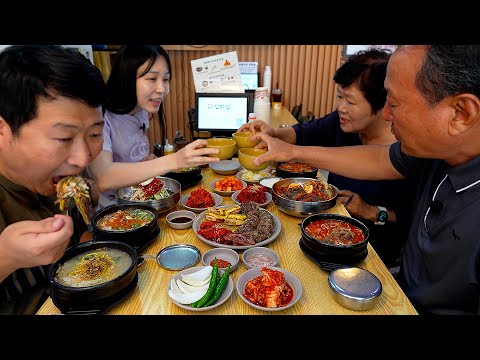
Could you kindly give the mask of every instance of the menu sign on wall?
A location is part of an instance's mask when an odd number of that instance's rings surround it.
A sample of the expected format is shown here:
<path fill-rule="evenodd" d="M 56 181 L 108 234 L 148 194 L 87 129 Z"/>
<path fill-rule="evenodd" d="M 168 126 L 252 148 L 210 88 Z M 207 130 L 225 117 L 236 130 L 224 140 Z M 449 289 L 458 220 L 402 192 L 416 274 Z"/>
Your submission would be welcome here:
<path fill-rule="evenodd" d="M 240 73 L 240 69 L 236 51 L 234 51 L 194 60 L 192 60 L 191 64 L 195 87 L 195 92 L 200 93 L 220 92 L 229 93 L 243 93 L 244 91 Z"/>

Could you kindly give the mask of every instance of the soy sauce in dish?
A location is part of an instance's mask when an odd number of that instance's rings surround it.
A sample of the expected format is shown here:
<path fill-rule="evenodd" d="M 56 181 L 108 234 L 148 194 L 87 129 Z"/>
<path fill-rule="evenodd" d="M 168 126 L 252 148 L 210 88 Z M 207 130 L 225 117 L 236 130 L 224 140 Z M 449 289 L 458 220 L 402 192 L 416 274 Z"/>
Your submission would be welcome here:
<path fill-rule="evenodd" d="M 175 223 L 186 223 L 192 220 L 191 218 L 187 217 L 178 217 L 171 219 L 170 222 Z"/>

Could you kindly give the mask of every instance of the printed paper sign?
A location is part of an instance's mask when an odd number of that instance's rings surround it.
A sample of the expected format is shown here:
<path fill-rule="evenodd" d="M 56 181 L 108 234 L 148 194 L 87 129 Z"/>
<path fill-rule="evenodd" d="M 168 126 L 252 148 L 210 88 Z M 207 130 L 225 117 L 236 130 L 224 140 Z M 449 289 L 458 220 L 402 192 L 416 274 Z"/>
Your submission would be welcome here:
<path fill-rule="evenodd" d="M 234 51 L 199 59 L 192 60 L 191 63 L 195 87 L 195 92 L 200 93 L 221 92 L 228 93 L 243 93 L 244 91 L 240 73 L 240 68 L 236 51 Z"/>
<path fill-rule="evenodd" d="M 244 74 L 257 74 L 258 70 L 258 62 L 239 62 L 240 70 L 241 73 Z"/>

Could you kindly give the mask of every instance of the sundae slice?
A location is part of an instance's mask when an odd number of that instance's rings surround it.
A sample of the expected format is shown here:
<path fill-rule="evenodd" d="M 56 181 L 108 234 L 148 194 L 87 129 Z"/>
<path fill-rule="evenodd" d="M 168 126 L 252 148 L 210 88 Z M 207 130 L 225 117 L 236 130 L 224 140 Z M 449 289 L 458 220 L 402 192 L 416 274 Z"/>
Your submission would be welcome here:
<path fill-rule="evenodd" d="M 59 203 L 59 207 L 61 211 L 64 211 L 68 205 L 68 201 L 73 197 L 75 204 L 80 212 L 86 224 L 88 225 L 90 221 L 88 216 L 90 199 L 89 188 L 87 183 L 84 178 L 78 175 L 74 176 L 67 176 L 63 178 L 57 183 L 56 187 L 57 195 L 57 199 L 54 203 Z"/>

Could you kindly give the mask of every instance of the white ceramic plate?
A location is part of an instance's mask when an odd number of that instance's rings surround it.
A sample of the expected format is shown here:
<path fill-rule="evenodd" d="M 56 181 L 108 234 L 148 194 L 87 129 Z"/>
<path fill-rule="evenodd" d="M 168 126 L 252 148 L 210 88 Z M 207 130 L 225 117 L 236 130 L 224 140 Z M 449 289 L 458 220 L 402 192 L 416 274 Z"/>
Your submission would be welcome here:
<path fill-rule="evenodd" d="M 188 195 L 184 195 L 181 199 L 181 203 L 185 208 L 196 213 L 204 211 L 208 208 L 193 208 L 186 205 L 186 203 L 188 199 L 190 196 L 190 194 L 186 194 Z M 212 197 L 213 197 L 215 202 L 214 207 L 219 206 L 222 202 L 223 200 L 221 196 L 217 194 L 213 193 L 211 193 Z"/>
<path fill-rule="evenodd" d="M 220 180 L 220 178 L 215 180 L 210 183 L 210 187 L 212 190 L 214 192 L 220 195 L 225 196 L 230 196 L 236 191 L 223 191 L 215 189 L 215 183 Z M 247 185 L 248 184 L 244 181 L 240 180 L 242 183 L 242 189 L 246 187 Z"/>
<path fill-rule="evenodd" d="M 233 281 L 231 275 L 230 276 L 228 282 L 223 292 L 220 296 L 215 303 L 207 307 L 197 308 L 192 307 L 191 304 L 182 304 L 170 298 L 168 291 L 170 287 L 170 281 L 168 282 L 167 291 L 167 295 L 170 300 L 178 306 L 184 309 L 192 311 L 205 311 L 213 309 L 223 304 L 231 295 L 233 291 L 234 287 Z M 182 279 L 181 274 L 187 274 L 195 272 L 205 267 L 206 266 L 196 266 L 198 267 L 193 267 L 185 269 L 179 272 L 172 277 L 175 280 L 179 279 L 180 280 Z M 224 270 L 219 270 L 219 275 L 223 274 Z"/>
<path fill-rule="evenodd" d="M 272 176 L 272 174 L 269 170 L 269 168 L 267 168 L 261 171 L 255 171 L 253 172 L 255 177 L 250 179 L 245 179 L 244 177 L 245 173 L 249 170 L 243 170 L 239 171 L 236 175 L 240 180 L 244 181 L 248 184 L 254 184 L 258 183 L 261 178 L 265 177 Z"/>
<path fill-rule="evenodd" d="M 281 307 L 271 308 L 259 306 L 251 302 L 244 296 L 245 288 L 247 282 L 255 278 L 255 277 L 263 275 L 260 267 L 256 267 L 248 270 L 241 274 L 237 281 L 236 286 L 237 292 L 244 302 L 253 307 L 260 310 L 267 311 L 279 311 L 284 310 L 294 305 L 300 298 L 303 292 L 301 283 L 296 276 L 292 273 L 284 269 L 277 267 L 266 267 L 273 270 L 279 271 L 283 273 L 287 284 L 290 285 L 293 291 L 293 296 L 289 303 Z"/>
<path fill-rule="evenodd" d="M 257 204 L 261 207 L 265 208 L 272 200 L 272 196 L 270 193 L 266 192 L 265 193 L 266 200 L 264 203 L 260 204 Z M 231 197 L 234 202 L 239 205 L 241 205 L 241 204 L 237 199 L 238 196 L 241 190 L 238 190 L 233 193 Z"/>
<path fill-rule="evenodd" d="M 281 231 L 282 226 L 280 220 L 273 214 L 267 210 L 260 208 L 260 210 L 269 212 L 272 217 L 273 217 L 275 225 L 274 231 L 272 235 L 268 238 L 253 245 L 233 245 L 221 244 L 207 239 L 201 235 L 198 234 L 198 230 L 200 229 L 200 225 L 205 218 L 207 212 L 205 211 L 197 215 L 192 225 L 192 228 L 199 239 L 204 242 L 212 246 L 217 247 L 221 247 L 233 249 L 238 250 L 247 249 L 253 247 L 259 246 L 263 246 L 273 241 L 277 238 Z"/>
<path fill-rule="evenodd" d="M 242 167 L 238 161 L 230 160 L 223 160 L 209 164 L 209 167 L 216 173 L 222 175 L 232 175 L 238 172 Z"/>

